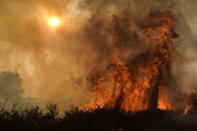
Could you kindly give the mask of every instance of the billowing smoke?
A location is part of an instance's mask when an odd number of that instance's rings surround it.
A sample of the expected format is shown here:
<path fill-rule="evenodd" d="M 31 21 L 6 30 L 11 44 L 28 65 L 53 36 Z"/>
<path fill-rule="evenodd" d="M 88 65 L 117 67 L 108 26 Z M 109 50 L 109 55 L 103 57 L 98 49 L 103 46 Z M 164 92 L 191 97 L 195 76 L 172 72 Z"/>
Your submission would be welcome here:
<path fill-rule="evenodd" d="M 113 63 L 113 58 L 112 51 L 115 46 L 123 53 L 118 54 L 123 62 L 125 64 L 132 60 L 137 56 L 145 52 L 150 48 L 146 43 L 142 26 L 146 23 L 147 17 L 151 12 L 164 11 L 170 8 L 178 22 L 175 30 L 180 36 L 179 40 L 175 43 L 175 51 L 172 55 L 173 60 L 172 65 L 172 74 L 177 87 L 178 92 L 188 91 L 196 88 L 197 83 L 194 79 L 196 75 L 196 52 L 195 37 L 197 34 L 195 30 L 196 16 L 195 10 L 196 0 L 191 0 L 189 4 L 187 0 L 153 0 L 149 1 L 145 0 L 121 0 L 117 1 L 109 0 L 78 0 L 74 1 L 66 0 L 36 0 L 32 1 L 20 0 L 0 0 L 0 7 L 0 71 L 17 71 L 22 79 L 24 91 L 23 96 L 28 96 L 35 97 L 43 101 L 60 104 L 62 108 L 67 105 L 82 105 L 88 101 L 91 96 L 91 82 L 92 76 L 99 73 L 101 74 L 106 71 L 108 66 Z M 59 28 L 53 30 L 47 25 L 46 18 L 53 15 L 58 16 L 63 22 Z M 180 93 L 171 93 L 170 96 L 178 101 L 182 94 Z M 117 29 L 111 28 L 116 20 L 116 18 L 122 27 Z M 114 36 L 118 41 L 120 35 L 124 40 L 118 45 L 114 45 Z"/>
<path fill-rule="evenodd" d="M 87 99 L 88 95 L 86 88 L 86 78 L 87 72 L 91 66 L 87 67 L 90 52 L 93 52 L 89 48 L 85 49 L 86 43 L 80 43 L 80 29 L 84 20 L 84 17 L 87 17 L 86 14 L 82 15 L 75 9 L 77 3 L 69 3 L 69 1 L 46 1 L 38 0 L 31 2 L 23 0 L 11 1 L 4 0 L 0 2 L 1 11 L 0 16 L 1 21 L 0 24 L 1 31 L 0 36 L 0 67 L 1 71 L 17 71 L 23 81 L 24 96 L 31 96 L 47 102 L 51 101 L 54 103 L 62 103 L 62 105 L 78 104 Z M 61 27 L 56 30 L 53 30 L 49 27 L 46 19 L 50 16 L 55 16 L 53 15 L 60 17 L 62 22 Z"/>

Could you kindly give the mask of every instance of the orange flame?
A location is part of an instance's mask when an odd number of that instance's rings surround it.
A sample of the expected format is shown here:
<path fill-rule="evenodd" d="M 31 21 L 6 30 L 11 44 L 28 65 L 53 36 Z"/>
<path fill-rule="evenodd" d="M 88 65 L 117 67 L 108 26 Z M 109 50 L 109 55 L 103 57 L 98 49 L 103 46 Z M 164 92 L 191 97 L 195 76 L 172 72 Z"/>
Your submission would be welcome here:
<path fill-rule="evenodd" d="M 168 94 L 167 89 L 161 86 L 164 82 L 166 78 L 167 71 L 171 62 L 169 49 L 172 49 L 172 39 L 176 39 L 178 35 L 173 31 L 176 24 L 176 21 L 169 10 L 165 12 L 161 13 L 157 16 L 152 17 L 147 19 L 148 23 L 144 27 L 145 33 L 145 37 L 147 40 L 147 42 L 152 44 L 150 49 L 145 53 L 133 60 L 132 64 L 128 63 L 126 66 L 121 60 L 121 52 L 118 48 L 114 48 L 113 51 L 114 64 L 110 66 L 108 71 L 102 76 L 95 76 L 92 84 L 93 90 L 93 99 L 87 104 L 82 108 L 87 110 L 99 108 L 117 108 L 121 110 L 130 111 L 136 111 L 150 109 L 174 109 L 174 108 L 168 98 Z M 121 37 L 117 34 L 114 38 L 114 45 L 118 45 L 121 41 Z M 119 25 L 118 17 L 114 16 L 113 23 L 113 28 L 117 28 Z"/>
<path fill-rule="evenodd" d="M 185 98 L 186 103 L 187 101 L 187 106 L 184 111 L 184 115 L 186 115 L 190 112 L 193 111 L 197 111 L 197 91 L 193 91 L 189 93 L 188 93 Z"/>

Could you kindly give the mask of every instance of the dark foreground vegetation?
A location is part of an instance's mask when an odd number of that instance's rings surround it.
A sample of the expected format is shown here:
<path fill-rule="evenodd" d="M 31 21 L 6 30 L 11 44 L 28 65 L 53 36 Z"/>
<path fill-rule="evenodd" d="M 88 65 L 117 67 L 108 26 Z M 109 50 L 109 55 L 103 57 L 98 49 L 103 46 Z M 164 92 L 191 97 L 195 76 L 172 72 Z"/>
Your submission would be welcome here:
<path fill-rule="evenodd" d="M 134 114 L 121 112 L 115 109 L 111 110 L 103 109 L 99 109 L 89 112 L 80 111 L 76 109 L 73 111 L 65 112 L 65 114 L 62 118 L 57 117 L 58 113 L 55 105 L 48 107 L 48 112 L 44 113 L 37 107 L 27 110 L 22 111 L 24 112 L 18 112 L 13 108 L 11 112 L 5 111 L 4 109 L 0 110 L 0 131 L 17 131 L 15 130 L 23 131 L 21 130 L 30 131 L 88 131 L 140 131 L 140 130 L 144 131 L 151 130 L 166 131 L 170 130 L 177 131 L 183 130 L 188 131 L 193 130 L 197 130 L 197 118 L 194 114 L 190 114 L 186 116 L 181 116 L 181 113 L 172 111 L 167 111 L 157 110 L 151 111 L 149 110 L 145 111 L 141 111 Z"/>

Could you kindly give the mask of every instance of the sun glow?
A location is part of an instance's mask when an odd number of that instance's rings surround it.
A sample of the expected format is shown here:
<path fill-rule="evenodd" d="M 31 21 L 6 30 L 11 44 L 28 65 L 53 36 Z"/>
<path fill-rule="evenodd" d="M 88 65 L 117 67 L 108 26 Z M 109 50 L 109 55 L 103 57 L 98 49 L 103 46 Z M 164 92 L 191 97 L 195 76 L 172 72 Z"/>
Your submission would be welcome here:
<path fill-rule="evenodd" d="M 60 25 L 60 21 L 59 18 L 55 17 L 52 17 L 48 19 L 48 24 L 52 27 L 58 27 Z"/>

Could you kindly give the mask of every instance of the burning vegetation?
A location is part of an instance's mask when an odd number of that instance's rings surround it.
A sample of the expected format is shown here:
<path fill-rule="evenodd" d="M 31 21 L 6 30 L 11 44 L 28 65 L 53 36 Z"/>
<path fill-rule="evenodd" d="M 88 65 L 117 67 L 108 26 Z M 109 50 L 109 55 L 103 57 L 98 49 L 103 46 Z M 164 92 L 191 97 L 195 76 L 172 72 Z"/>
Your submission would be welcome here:
<path fill-rule="evenodd" d="M 148 49 L 144 52 L 137 55 L 134 59 L 125 61 L 123 60 L 124 54 L 124 50 L 121 48 L 124 44 L 126 37 L 127 33 L 124 29 L 120 19 L 118 15 L 113 15 L 113 18 L 111 22 L 111 30 L 113 30 L 112 39 L 113 48 L 112 49 L 112 64 L 109 65 L 106 72 L 102 73 L 97 73 L 93 76 L 92 83 L 93 97 L 91 101 L 83 107 L 86 110 L 90 110 L 94 109 L 101 108 L 117 109 L 127 111 L 137 111 L 151 109 L 160 109 L 167 110 L 165 109 L 173 110 L 177 106 L 172 102 L 174 101 L 169 99 L 168 92 L 169 87 L 176 84 L 173 80 L 171 72 L 171 65 L 172 61 L 171 57 L 171 53 L 174 49 L 173 44 L 173 40 L 177 39 L 179 35 L 174 31 L 176 24 L 176 20 L 169 8 L 169 10 L 161 12 L 157 11 L 149 15 L 144 23 L 140 25 L 140 28 L 143 29 L 144 40 Z M 135 38 L 138 38 L 137 34 Z"/>
<path fill-rule="evenodd" d="M 189 112 L 196 113 L 197 109 L 197 92 L 195 91 L 191 91 L 193 92 L 188 93 L 185 98 L 185 100 L 187 104 L 187 106 L 184 111 L 184 115 L 187 115 Z"/>
<path fill-rule="evenodd" d="M 172 0 L 172 4 L 170 1 L 122 0 L 117 1 L 109 0 L 80 0 L 68 5 L 63 5 L 62 1 L 56 5 L 56 1 L 47 0 L 43 3 L 42 7 L 53 8 L 58 15 L 47 17 L 48 23 L 46 27 L 40 25 L 44 22 L 36 23 L 38 14 L 42 14 L 41 11 L 36 11 L 35 4 L 39 7 L 42 2 L 38 2 L 28 5 L 25 1 L 25 7 L 33 7 L 30 11 L 26 10 L 22 13 L 20 8 L 14 13 L 20 16 L 4 22 L 9 33 L 5 33 L 10 44 L 2 50 L 3 57 L 6 69 L 8 64 L 25 65 L 15 67 L 19 73 L 7 72 L 0 73 L 0 130 L 29 130 L 36 131 L 45 130 L 74 131 L 78 130 L 95 131 L 102 131 L 159 130 L 188 130 L 197 129 L 197 91 L 186 93 L 184 102 L 183 88 L 186 84 L 176 75 L 181 75 L 185 77 L 189 76 L 181 72 L 183 67 L 174 70 L 180 62 L 181 56 L 176 56 L 178 48 L 176 45 L 183 45 L 175 43 L 179 36 L 178 32 L 183 36 L 188 33 L 185 37 L 192 35 L 187 32 L 184 24 L 179 24 L 177 29 L 177 19 L 184 23 L 178 11 L 178 1 Z M 22 85 L 25 87 L 30 86 L 29 94 L 34 93 L 39 99 L 23 96 L 27 91 L 22 89 Z M 58 105 L 49 104 L 45 109 L 43 106 L 47 100 Z M 11 19 L 14 15 L 8 11 L 1 16 L 8 15 Z M 23 25 L 26 21 L 28 14 L 30 23 Z M 35 106 L 38 102 L 38 106 L 28 107 L 28 102 Z M 16 27 L 12 25 L 17 25 L 16 28 L 10 28 L 10 25 Z M 14 8 L 18 4 L 12 4 Z M 188 44 L 191 48 L 196 47 Z M 66 106 L 72 104 L 71 108 Z M 185 92 L 189 91 L 189 86 Z M 30 56 L 25 58 L 26 54 Z M 77 108 L 73 108 L 75 104 Z M 185 85 L 180 87 L 180 84 Z"/>

